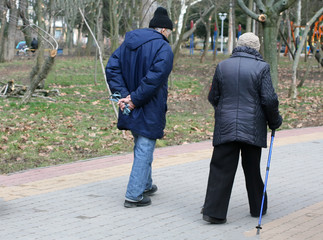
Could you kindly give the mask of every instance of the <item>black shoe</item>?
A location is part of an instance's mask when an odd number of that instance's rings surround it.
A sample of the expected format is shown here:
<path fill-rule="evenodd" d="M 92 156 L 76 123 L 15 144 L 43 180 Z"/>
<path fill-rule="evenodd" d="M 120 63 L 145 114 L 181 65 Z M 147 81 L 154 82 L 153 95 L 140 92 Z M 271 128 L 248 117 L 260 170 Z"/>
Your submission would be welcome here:
<path fill-rule="evenodd" d="M 252 217 L 258 218 L 260 216 L 260 212 L 259 214 L 254 214 L 250 213 Z M 266 215 L 266 211 L 263 211 L 262 216 Z"/>
<path fill-rule="evenodd" d="M 204 205 L 201 209 L 200 213 L 203 214 L 204 209 Z"/>
<path fill-rule="evenodd" d="M 226 223 L 227 219 L 221 219 L 208 216 L 207 215 L 203 215 L 203 220 L 208 222 L 212 224 L 222 224 Z"/>
<path fill-rule="evenodd" d="M 151 189 L 149 190 L 145 190 L 143 194 L 147 196 L 152 196 L 156 191 L 157 193 L 158 187 L 154 184 L 153 184 Z"/>
<path fill-rule="evenodd" d="M 146 196 L 144 195 L 142 200 L 140 201 L 134 202 L 126 200 L 125 199 L 124 206 L 124 207 L 129 208 L 140 207 L 147 206 L 151 204 L 151 200 L 149 196 Z"/>

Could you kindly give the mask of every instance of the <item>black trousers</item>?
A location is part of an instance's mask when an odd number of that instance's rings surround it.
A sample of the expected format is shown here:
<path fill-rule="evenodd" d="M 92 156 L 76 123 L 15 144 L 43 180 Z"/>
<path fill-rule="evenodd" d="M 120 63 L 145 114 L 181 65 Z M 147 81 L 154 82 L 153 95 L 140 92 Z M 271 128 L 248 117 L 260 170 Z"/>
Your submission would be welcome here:
<path fill-rule="evenodd" d="M 259 216 L 263 193 L 264 184 L 261 177 L 260 170 L 261 147 L 251 145 L 239 142 L 232 142 L 223 144 L 214 147 L 213 153 L 210 165 L 210 170 L 207 189 L 206 198 L 205 200 L 203 214 L 208 216 L 222 219 L 226 219 L 234 179 L 239 160 L 239 155 L 241 151 L 242 163 L 248 196 L 250 212 L 253 216 Z M 267 195 L 264 202 L 263 213 L 265 213 L 267 209 Z"/>

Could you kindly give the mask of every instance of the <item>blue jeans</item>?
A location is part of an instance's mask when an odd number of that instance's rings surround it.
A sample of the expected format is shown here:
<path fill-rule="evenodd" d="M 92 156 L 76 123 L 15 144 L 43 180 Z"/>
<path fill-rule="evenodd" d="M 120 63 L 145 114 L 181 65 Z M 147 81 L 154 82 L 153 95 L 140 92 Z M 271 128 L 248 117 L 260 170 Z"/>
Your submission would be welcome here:
<path fill-rule="evenodd" d="M 151 174 L 152 170 L 151 166 L 153 159 L 153 154 L 156 142 L 156 139 L 150 139 L 136 134 L 132 132 L 134 139 L 134 159 L 131 173 L 129 179 L 126 195 L 126 199 L 132 201 L 138 201 L 142 200 L 143 196 L 143 192 L 152 188 L 152 179 Z"/>

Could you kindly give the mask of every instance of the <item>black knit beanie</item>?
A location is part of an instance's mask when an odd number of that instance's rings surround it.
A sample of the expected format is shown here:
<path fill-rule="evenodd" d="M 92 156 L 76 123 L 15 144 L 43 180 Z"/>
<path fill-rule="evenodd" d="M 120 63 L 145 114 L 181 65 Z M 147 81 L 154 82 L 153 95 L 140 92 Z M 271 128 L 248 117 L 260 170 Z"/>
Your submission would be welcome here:
<path fill-rule="evenodd" d="M 162 7 L 158 7 L 155 12 L 154 15 L 154 16 L 151 20 L 149 24 L 149 28 L 164 28 L 172 30 L 173 28 L 173 24 L 169 17 L 166 9 Z"/>

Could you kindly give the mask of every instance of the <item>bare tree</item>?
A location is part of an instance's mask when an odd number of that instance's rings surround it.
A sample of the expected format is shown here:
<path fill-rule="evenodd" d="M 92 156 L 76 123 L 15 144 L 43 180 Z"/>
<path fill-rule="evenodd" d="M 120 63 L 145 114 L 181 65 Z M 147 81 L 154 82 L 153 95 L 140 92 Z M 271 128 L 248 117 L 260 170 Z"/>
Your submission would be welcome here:
<path fill-rule="evenodd" d="M 209 46 L 210 30 L 210 24 L 211 20 L 209 17 L 207 21 L 202 20 L 202 22 L 204 25 L 206 29 L 206 33 L 205 37 L 204 42 L 203 52 L 200 59 L 200 63 L 203 63 L 205 61 L 205 57 L 206 57 Z"/>
<path fill-rule="evenodd" d="M 4 48 L 4 59 L 5 61 L 9 61 L 13 60 L 15 53 L 15 46 L 16 42 L 15 39 L 17 26 L 18 14 L 17 2 L 14 0 L 7 0 L 6 3 L 7 6 L 9 10 L 9 22 L 7 36 L 4 38 L 8 40 L 7 41 L 6 48 Z"/>
<path fill-rule="evenodd" d="M 8 9 L 5 3 L 5 0 L 0 0 L 0 19 L 1 23 L 0 34 L 0 62 L 4 62 L 4 58 L 5 40 L 5 30 L 7 26 L 7 22 L 6 17 Z"/>
<path fill-rule="evenodd" d="M 202 22 L 205 17 L 210 15 L 210 13 L 212 13 L 215 8 L 215 6 L 212 2 L 211 5 L 208 1 L 209 4 L 202 5 L 204 6 L 204 8 L 199 19 L 195 22 L 194 27 L 189 30 L 185 32 L 185 29 L 182 25 L 181 28 L 179 25 L 179 19 L 177 27 L 182 29 L 181 30 L 180 34 L 178 37 L 173 46 L 174 58 L 173 66 L 174 65 L 175 65 L 177 61 L 179 54 L 181 43 L 186 39 L 196 30 L 196 26 L 201 22 Z M 186 9 L 185 10 L 185 14 L 182 16 L 184 17 L 183 22 L 186 22 L 188 18 L 189 15 L 187 13 L 192 5 L 188 5 Z M 194 4 L 198 2 L 193 2 Z"/>
<path fill-rule="evenodd" d="M 42 0 L 36 0 L 36 13 L 38 25 L 32 24 L 28 24 L 32 27 L 38 31 L 38 43 L 39 47 L 37 53 L 37 58 L 36 62 L 29 75 L 29 86 L 25 94 L 22 99 L 22 104 L 25 104 L 29 102 L 36 88 L 44 88 L 45 80 L 49 73 L 54 63 L 55 58 L 57 54 L 58 44 L 50 34 L 45 30 L 45 26 L 43 13 L 45 12 L 45 6 Z M 49 56 L 45 60 L 44 54 L 44 50 L 45 42 L 52 44 L 52 49 Z M 55 46 L 49 41 L 54 41 Z"/>
<path fill-rule="evenodd" d="M 207 54 L 209 47 L 209 41 L 211 32 L 210 27 L 211 29 L 211 22 L 213 13 L 217 10 L 214 8 L 212 12 L 211 12 L 209 17 L 206 19 L 209 19 L 205 22 L 203 21 L 204 24 L 206 29 L 206 34 L 204 44 L 203 52 L 200 59 L 200 62 L 203 63 Z"/>

